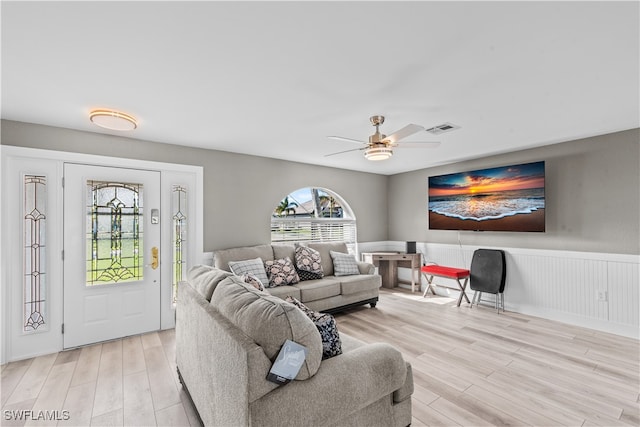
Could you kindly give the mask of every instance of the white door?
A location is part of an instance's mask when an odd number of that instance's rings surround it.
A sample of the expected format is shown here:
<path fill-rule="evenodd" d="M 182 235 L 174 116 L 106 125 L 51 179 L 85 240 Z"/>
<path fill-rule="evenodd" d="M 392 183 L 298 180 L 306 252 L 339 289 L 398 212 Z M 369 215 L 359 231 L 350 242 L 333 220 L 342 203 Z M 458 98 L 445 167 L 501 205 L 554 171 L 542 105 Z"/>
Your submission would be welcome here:
<path fill-rule="evenodd" d="M 64 349 L 160 329 L 160 219 L 160 172 L 73 164 L 65 163 L 64 171 Z"/>

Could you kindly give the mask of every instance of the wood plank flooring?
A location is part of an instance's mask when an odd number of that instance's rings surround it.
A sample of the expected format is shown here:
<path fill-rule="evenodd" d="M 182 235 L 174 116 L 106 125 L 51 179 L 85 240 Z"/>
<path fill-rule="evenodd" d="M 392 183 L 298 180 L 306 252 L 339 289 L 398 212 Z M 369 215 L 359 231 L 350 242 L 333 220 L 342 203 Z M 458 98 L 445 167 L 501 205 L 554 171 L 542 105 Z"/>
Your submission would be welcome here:
<path fill-rule="evenodd" d="M 438 297 L 425 298 L 401 289 L 383 290 L 377 309 L 359 308 L 336 315 L 339 330 L 367 342 L 385 341 L 400 349 L 413 368 L 415 390 L 413 396 L 413 426 L 636 426 L 640 425 L 640 344 L 636 340 L 515 313 L 499 313 L 490 307 L 470 308 L 467 304 L 457 308 L 453 299 Z"/>
<path fill-rule="evenodd" d="M 415 390 L 412 398 L 413 426 L 640 426 L 640 345 L 636 340 L 509 312 L 498 314 L 491 308 L 456 307 L 453 299 L 439 297 L 424 298 L 401 289 L 382 289 L 380 301 L 375 310 L 365 306 L 336 315 L 339 330 L 367 342 L 386 341 L 400 349 L 413 368 Z M 0 386 L 1 425 L 115 425 L 150 426 L 154 425 L 181 426 L 198 425 L 194 409 L 180 386 L 175 369 L 175 337 L 173 329 L 122 339 L 2 365 Z M 7 419 L 9 415 L 21 410 L 57 412 L 58 421 Z"/>
<path fill-rule="evenodd" d="M 3 365 L 1 375 L 2 426 L 23 425 L 98 426 L 180 426 L 199 425 L 193 406 L 179 384 L 176 371 L 175 356 L 175 330 L 167 330 L 143 335 L 135 336 Z M 33 411 L 26 418 L 38 418 L 40 411 L 49 411 L 40 417 L 50 417 L 54 420 L 23 419 L 16 419 L 20 410 Z"/>

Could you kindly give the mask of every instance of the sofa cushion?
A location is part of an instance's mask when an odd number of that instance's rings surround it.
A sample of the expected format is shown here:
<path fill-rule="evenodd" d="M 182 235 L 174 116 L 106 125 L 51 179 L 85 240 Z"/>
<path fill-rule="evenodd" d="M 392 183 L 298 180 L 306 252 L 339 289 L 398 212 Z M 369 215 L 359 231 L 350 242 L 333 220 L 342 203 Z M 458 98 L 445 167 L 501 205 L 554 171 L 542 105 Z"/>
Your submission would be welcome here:
<path fill-rule="evenodd" d="M 187 273 L 187 279 L 195 289 L 209 301 L 210 301 L 215 288 L 222 280 L 232 275 L 232 273 L 210 266 L 204 265 L 194 265 Z"/>
<path fill-rule="evenodd" d="M 239 261 L 260 258 L 265 261 L 274 259 L 274 253 L 271 245 L 266 244 L 256 246 L 232 248 L 214 251 L 213 264 L 216 267 L 227 271 L 231 271 L 228 265 L 229 261 Z"/>
<path fill-rule="evenodd" d="M 293 261 L 295 258 L 295 247 L 293 244 L 277 243 L 271 245 L 273 252 L 273 259 L 280 259 L 288 257 Z"/>
<path fill-rule="evenodd" d="M 334 276 L 343 276 L 356 275 L 360 274 L 357 261 L 354 255 L 341 253 L 342 252 L 330 251 L 330 255 L 333 261 L 334 267 Z"/>
<path fill-rule="evenodd" d="M 321 336 L 323 347 L 323 353 L 322 360 L 327 359 L 338 355 L 342 353 L 342 350 L 340 337 L 335 319 L 331 314 L 325 313 L 319 313 L 310 309 L 297 299 L 287 296 L 286 301 L 291 303 L 301 310 L 313 321 Z"/>
<path fill-rule="evenodd" d="M 348 249 L 345 242 L 321 242 L 319 243 L 308 243 L 306 246 L 316 250 L 320 253 L 321 261 L 324 275 L 326 276 L 334 274 L 333 263 L 332 259 L 330 255 L 330 251 L 332 250 L 337 252 L 348 253 Z"/>
<path fill-rule="evenodd" d="M 343 295 L 351 295 L 366 290 L 379 289 L 381 285 L 381 275 L 361 275 L 344 276 L 340 277 L 341 293 Z"/>
<path fill-rule="evenodd" d="M 340 295 L 341 291 L 340 281 L 333 277 L 324 277 L 326 278 L 301 282 L 294 286 L 300 290 L 300 300 L 305 303 Z"/>
<path fill-rule="evenodd" d="M 266 288 L 266 290 L 269 294 L 280 298 L 284 300 L 287 296 L 291 296 L 298 299 L 301 299 L 300 290 L 296 285 L 291 286 L 280 286 L 276 287 Z"/>
<path fill-rule="evenodd" d="M 251 259 L 239 261 L 229 261 L 228 264 L 231 271 L 237 276 L 241 276 L 249 273 L 255 275 L 264 285 L 268 285 L 269 281 L 264 265 L 262 258 L 255 258 Z"/>
<path fill-rule="evenodd" d="M 239 277 L 231 276 L 226 279 L 217 286 L 211 299 L 211 305 L 261 347 L 267 357 L 274 362 L 282 346 L 287 339 L 291 340 L 306 347 L 308 352 L 306 360 L 295 380 L 304 380 L 313 376 L 319 368 L 322 357 L 322 342 L 317 329 L 311 320 L 297 308 L 281 299 L 260 291 L 241 281 Z"/>
<path fill-rule="evenodd" d="M 297 246 L 295 249 L 295 263 L 301 280 L 308 280 L 319 279 L 323 277 L 323 272 L 320 253 L 313 248 L 302 246 Z"/>
<path fill-rule="evenodd" d="M 294 265 L 288 257 L 286 258 L 273 260 L 273 261 L 265 261 L 265 268 L 269 282 L 268 287 L 274 287 L 294 284 L 299 282 L 299 278 Z"/>

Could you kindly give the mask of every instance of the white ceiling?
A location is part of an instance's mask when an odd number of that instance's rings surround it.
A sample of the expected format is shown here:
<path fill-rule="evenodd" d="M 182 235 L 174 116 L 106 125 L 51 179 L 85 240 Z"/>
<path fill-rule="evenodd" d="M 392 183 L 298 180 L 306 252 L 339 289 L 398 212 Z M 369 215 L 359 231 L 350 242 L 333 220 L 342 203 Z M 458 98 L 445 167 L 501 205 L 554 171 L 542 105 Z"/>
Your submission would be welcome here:
<path fill-rule="evenodd" d="M 98 106 L 118 109 L 138 117 L 139 129 L 123 135 L 138 139 L 242 153 L 383 174 L 392 174 L 451 162 L 639 127 L 639 2 L 153 2 L 2 2 L 2 118 L 95 132 L 105 132 L 88 122 L 88 112 Z M 387 119 L 381 130 L 387 135 L 412 122 L 428 128 L 448 121 L 462 128 L 436 137 L 423 132 L 407 140 L 441 141 L 437 149 L 398 148 L 390 161 L 368 162 L 359 151 L 328 157 L 324 155 L 358 146 L 327 139 L 330 134 L 364 140 L 374 131 L 368 116 L 382 113 Z"/>

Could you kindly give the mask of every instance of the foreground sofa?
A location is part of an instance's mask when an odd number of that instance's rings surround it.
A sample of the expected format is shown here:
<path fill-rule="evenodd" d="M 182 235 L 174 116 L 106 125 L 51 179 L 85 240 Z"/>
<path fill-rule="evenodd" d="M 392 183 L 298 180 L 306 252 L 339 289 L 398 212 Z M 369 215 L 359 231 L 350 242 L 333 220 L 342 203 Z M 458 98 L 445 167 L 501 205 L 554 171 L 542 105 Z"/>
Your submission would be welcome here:
<path fill-rule="evenodd" d="M 413 383 L 411 367 L 394 347 L 384 343 L 366 344 L 341 333 L 342 354 L 323 360 L 320 334 L 308 316 L 292 304 L 245 283 L 238 277 L 213 267 L 201 267 L 190 272 L 188 281 L 179 283 L 177 305 L 176 338 L 176 361 L 181 382 L 190 396 L 205 426 L 408 426 L 411 422 L 411 398 Z M 309 350 L 306 361 L 295 380 L 285 385 L 275 384 L 265 379 L 281 346 L 288 339 L 303 345 Z"/>
<path fill-rule="evenodd" d="M 365 304 L 375 307 L 379 297 L 379 289 L 381 285 L 381 277 L 375 273 L 375 268 L 372 264 L 358 261 L 357 264 L 360 274 L 344 276 L 336 276 L 330 251 L 348 253 L 346 244 L 342 242 L 327 242 L 325 243 L 308 243 L 306 246 L 319 252 L 324 276 L 320 279 L 302 281 L 293 285 L 268 288 L 268 292 L 283 299 L 289 296 L 296 298 L 315 311 L 330 312 L 340 311 L 350 307 Z M 229 262 L 240 261 L 260 258 L 263 262 L 285 258 L 294 259 L 295 246 L 291 244 L 266 244 L 257 246 L 241 247 L 213 251 L 213 266 L 226 271 L 230 271 Z"/>

